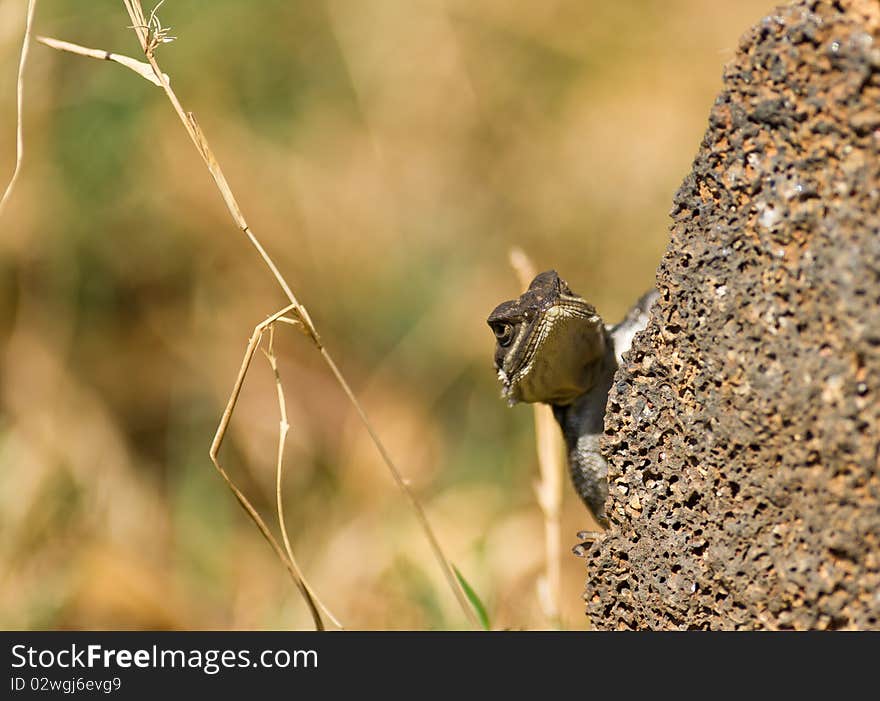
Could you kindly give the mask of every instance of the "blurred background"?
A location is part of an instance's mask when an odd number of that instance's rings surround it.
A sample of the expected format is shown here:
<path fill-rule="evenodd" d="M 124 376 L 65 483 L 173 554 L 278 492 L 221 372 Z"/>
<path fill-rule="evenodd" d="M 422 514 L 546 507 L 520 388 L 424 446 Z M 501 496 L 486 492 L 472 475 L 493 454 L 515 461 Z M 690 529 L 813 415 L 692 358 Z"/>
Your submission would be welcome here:
<path fill-rule="evenodd" d="M 445 549 L 485 602 L 494 628 L 547 628 L 535 587 L 543 568 L 543 521 L 532 491 L 537 473 L 531 409 L 504 405 L 492 366 L 493 339 L 484 319 L 496 304 L 521 292 L 507 259 L 511 246 L 523 247 L 540 271 L 553 267 L 612 322 L 650 285 L 666 244 L 671 197 L 688 170 L 739 36 L 773 7 L 768 0 L 709 3 L 704 0 L 503 2 L 499 0 L 166 1 L 159 14 L 178 39 L 157 53 L 186 109 L 194 110 L 251 225 L 300 298 L 425 508 Z M 0 627 L 29 629 L 66 628 L 272 629 L 310 628 L 310 617 L 282 566 L 216 474 L 207 451 L 254 325 L 286 303 L 276 284 L 233 223 L 195 150 L 161 91 L 119 66 L 33 46 L 25 79 L 25 161 L 17 189 L 0 218 Z M 447 629 L 466 625 L 414 518 L 341 390 L 305 337 L 284 326 L 275 337 L 290 420 L 284 501 L 293 548 L 313 587 L 348 628 Z M 221 460 L 272 525 L 278 414 L 272 371 L 258 354 L 231 425 Z M 140 53 L 121 2 L 38 2 L 35 32 L 136 57 Z M 3 188 L 15 159 L 15 84 L 26 0 L 0 0 L 0 169 Z M 563 627 L 587 629 L 580 596 L 587 569 L 569 550 L 590 519 L 566 480 L 563 530 Z"/>

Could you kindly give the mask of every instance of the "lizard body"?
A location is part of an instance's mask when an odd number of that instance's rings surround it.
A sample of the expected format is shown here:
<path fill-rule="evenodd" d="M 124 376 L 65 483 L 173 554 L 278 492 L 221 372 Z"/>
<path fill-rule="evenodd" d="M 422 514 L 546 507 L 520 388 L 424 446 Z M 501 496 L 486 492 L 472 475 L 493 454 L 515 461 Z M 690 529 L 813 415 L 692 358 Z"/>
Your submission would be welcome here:
<path fill-rule="evenodd" d="M 644 295 L 621 322 L 613 326 L 607 326 L 593 307 L 572 291 L 553 270 L 538 274 L 520 298 L 499 304 L 486 320 L 496 337 L 495 366 L 502 385 L 502 394 L 511 405 L 521 402 L 542 402 L 550 405 L 561 428 L 566 445 L 571 478 L 578 493 L 601 525 L 607 527 L 605 504 L 607 497 L 607 464 L 600 451 L 599 441 L 604 428 L 604 418 L 608 394 L 616 369 L 631 345 L 634 335 L 646 326 L 650 309 L 658 295 L 653 290 Z"/>

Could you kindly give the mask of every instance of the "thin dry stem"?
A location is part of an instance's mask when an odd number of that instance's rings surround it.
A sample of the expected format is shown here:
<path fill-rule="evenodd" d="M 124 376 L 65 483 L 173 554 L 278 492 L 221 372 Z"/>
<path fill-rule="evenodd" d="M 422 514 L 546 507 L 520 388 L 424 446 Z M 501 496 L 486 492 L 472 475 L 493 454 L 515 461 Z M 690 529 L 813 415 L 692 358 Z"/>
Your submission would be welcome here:
<path fill-rule="evenodd" d="M 171 87 L 169 77 L 162 72 L 155 58 L 155 49 L 161 44 L 151 32 L 155 11 L 148 22 L 139 0 L 122 0 L 142 49 L 157 81 L 162 88 L 207 167 L 235 223 L 243 232 L 266 265 L 290 302 L 283 312 L 272 316 L 278 321 L 284 313 L 294 311 L 297 321 L 319 351 L 354 408 L 395 481 L 410 503 L 460 607 L 473 627 L 480 627 L 476 615 L 468 603 L 466 596 L 415 494 L 411 491 L 385 448 L 365 411 L 323 344 L 307 310 L 298 300 L 274 262 L 251 230 L 210 146 L 194 115 L 185 110 Z M 281 552 L 277 544 L 247 501 L 231 481 L 217 460 L 217 455 L 253 354 L 260 338 L 252 337 L 229 402 L 223 414 L 210 450 L 210 456 L 216 468 L 293 574 L 293 566 Z M 79 51 L 72 52 L 106 59 L 104 53 L 97 56 Z M 301 583 L 297 581 L 305 596 L 309 593 Z"/>
<path fill-rule="evenodd" d="M 533 406 L 540 478 L 535 485 L 536 496 L 544 517 L 546 562 L 545 584 L 542 606 L 543 612 L 552 625 L 557 627 L 561 625 L 560 611 L 561 597 L 561 525 L 562 475 L 564 470 L 560 456 L 562 452 L 561 437 L 550 407 L 542 405 Z"/>
<path fill-rule="evenodd" d="M 133 23 L 132 27 L 137 34 L 146 58 L 165 93 L 207 167 L 236 225 L 244 232 L 267 266 L 291 303 L 296 305 L 298 311 L 315 343 L 320 347 L 320 340 L 307 312 L 299 303 L 290 287 L 271 258 L 251 230 L 212 150 L 201 128 L 192 112 L 186 112 L 170 85 L 170 81 L 159 67 L 155 57 L 156 44 L 152 43 L 140 0 L 122 0 Z"/>
<path fill-rule="evenodd" d="M 362 406 L 321 341 L 308 312 L 300 303 L 273 261 L 250 229 L 217 161 L 193 115 L 184 111 L 169 82 L 165 80 L 154 56 L 155 47 L 151 44 L 141 3 L 137 0 L 123 0 L 148 61 L 161 81 L 165 92 L 210 171 L 232 217 L 248 238 L 268 267 L 295 309 L 306 330 L 356 410 L 360 418 L 392 476 L 412 506 L 418 520 L 428 539 L 448 583 L 465 615 L 474 627 L 479 627 L 479 622 L 467 599 L 448 559 L 445 555 L 420 503 L 403 479 L 400 472 L 385 448 Z"/>
<path fill-rule="evenodd" d="M 24 37 L 20 54 L 16 86 L 16 98 L 17 102 L 16 115 L 16 160 L 11 178 L 0 200 L 0 213 L 2 211 L 11 194 L 19 175 L 23 158 L 24 150 L 23 127 L 23 77 L 30 45 L 33 20 L 35 12 L 36 0 L 29 0 L 27 10 Z"/>
<path fill-rule="evenodd" d="M 420 502 L 388 454 L 384 446 L 378 437 L 359 402 L 356 398 L 346 380 L 325 348 L 321 347 L 320 351 L 340 385 L 354 406 L 396 483 L 409 502 L 421 526 L 427 537 L 436 557 L 441 564 L 448 584 L 455 594 L 458 601 L 473 627 L 478 628 L 482 627 L 475 613 L 470 605 L 449 561 L 444 555 L 441 545 L 437 539 Z"/>
<path fill-rule="evenodd" d="M 148 63 L 140 61 L 124 55 L 114 53 L 99 49 L 93 49 L 69 42 L 43 36 L 37 36 L 36 40 L 50 48 L 100 60 L 108 60 L 119 64 L 133 71 L 156 86 L 161 87 L 162 83 L 155 75 L 152 66 Z M 168 76 L 164 74 L 164 80 L 171 80 Z"/>
<path fill-rule="evenodd" d="M 554 627 L 560 627 L 561 577 L 561 519 L 562 489 L 564 467 L 561 458 L 563 452 L 562 439 L 550 408 L 542 403 L 533 405 L 537 453 L 540 477 L 535 486 L 536 497 L 544 517 L 545 535 L 546 568 L 544 578 L 539 584 L 539 598 L 544 614 Z M 509 260 L 521 286 L 526 289 L 536 274 L 533 264 L 521 249 L 515 248 L 510 251 Z"/>
<path fill-rule="evenodd" d="M 265 331 L 295 307 L 291 304 L 271 316 L 256 326 L 249 340 L 240 369 L 220 422 L 209 452 L 212 463 L 235 496 L 283 563 L 308 606 L 317 630 L 324 630 L 324 625 L 310 588 L 305 581 L 292 555 L 286 555 L 256 510 L 222 467 L 217 457 L 230 420 L 242 388 L 248 369 Z"/>
<path fill-rule="evenodd" d="M 290 427 L 287 417 L 286 405 L 281 378 L 274 349 L 274 323 L 268 327 L 269 335 L 268 348 L 262 350 L 268 361 L 273 372 L 275 382 L 280 414 L 279 433 L 276 467 L 276 504 L 279 526 L 286 552 L 289 560 L 308 592 L 321 609 L 338 629 L 345 628 L 317 595 L 307 580 L 299 567 L 291 546 L 285 522 L 282 495 L 283 458 L 286 439 Z M 295 323 L 292 319 L 282 318 L 289 323 Z"/>

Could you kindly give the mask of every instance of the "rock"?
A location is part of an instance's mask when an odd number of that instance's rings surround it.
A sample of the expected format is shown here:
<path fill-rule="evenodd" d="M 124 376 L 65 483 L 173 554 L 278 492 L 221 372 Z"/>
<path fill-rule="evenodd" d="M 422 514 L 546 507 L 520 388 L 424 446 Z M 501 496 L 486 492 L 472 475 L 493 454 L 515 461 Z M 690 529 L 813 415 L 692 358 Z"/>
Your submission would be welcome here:
<path fill-rule="evenodd" d="M 880 629 L 880 239 L 880 4 L 873 0 L 803 0 L 775 11 L 744 35 L 713 108 L 700 150 L 673 203 L 671 241 L 658 271 L 659 303 L 615 380 L 609 400 L 604 447 L 610 462 L 609 534 L 586 553 L 589 576 L 585 598 L 593 627 L 600 629 Z"/>

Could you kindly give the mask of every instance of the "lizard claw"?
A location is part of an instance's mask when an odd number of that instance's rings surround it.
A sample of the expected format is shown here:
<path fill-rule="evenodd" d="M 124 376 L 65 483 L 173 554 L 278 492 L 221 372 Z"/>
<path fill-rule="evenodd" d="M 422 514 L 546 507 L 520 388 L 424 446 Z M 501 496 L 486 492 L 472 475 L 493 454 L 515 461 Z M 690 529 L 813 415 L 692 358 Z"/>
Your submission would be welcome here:
<path fill-rule="evenodd" d="M 585 557 L 587 551 L 591 545 L 599 540 L 601 540 L 604 535 L 604 531 L 579 531 L 576 537 L 582 541 L 573 547 L 572 550 L 573 554 L 579 557 Z"/>

